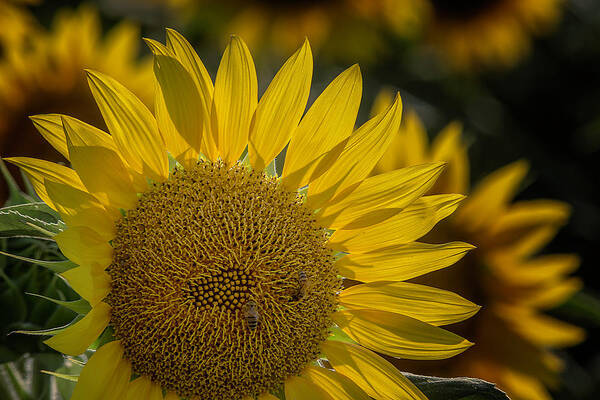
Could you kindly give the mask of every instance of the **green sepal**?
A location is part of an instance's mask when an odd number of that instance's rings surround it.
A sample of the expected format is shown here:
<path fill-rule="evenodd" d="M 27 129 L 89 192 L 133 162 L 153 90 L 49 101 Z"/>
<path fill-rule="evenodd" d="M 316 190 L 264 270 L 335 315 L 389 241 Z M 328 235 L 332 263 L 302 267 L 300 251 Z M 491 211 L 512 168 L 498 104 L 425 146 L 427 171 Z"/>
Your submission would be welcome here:
<path fill-rule="evenodd" d="M 62 273 L 73 268 L 77 267 L 78 265 L 69 260 L 59 261 L 47 261 L 34 259 L 21 256 L 0 251 L 0 254 L 22 261 L 23 261 L 38 265 L 48 269 L 53 272 L 58 273 Z"/>
<path fill-rule="evenodd" d="M 26 294 L 44 299 L 71 310 L 79 314 L 86 315 L 91 309 L 89 302 L 82 298 L 82 299 L 71 301 L 64 301 L 45 296 L 39 294 L 31 293 L 26 293 Z"/>
<path fill-rule="evenodd" d="M 81 315 L 77 315 L 71 322 L 64 326 L 54 328 L 39 330 L 19 330 L 13 331 L 9 334 L 22 334 L 26 335 L 45 336 L 53 336 L 63 331 L 80 320 L 85 316 Z"/>
<path fill-rule="evenodd" d="M 336 326 L 335 326 L 330 329 L 331 333 L 327 340 L 340 341 L 338 342 L 350 343 L 355 344 L 356 342 L 349 337 L 342 329 Z"/>
<path fill-rule="evenodd" d="M 63 373 L 54 372 L 45 370 L 41 370 L 40 372 L 49 375 L 54 376 L 58 378 L 67 380 L 73 382 L 77 382 L 78 380 L 79 375 L 61 374 Z"/>

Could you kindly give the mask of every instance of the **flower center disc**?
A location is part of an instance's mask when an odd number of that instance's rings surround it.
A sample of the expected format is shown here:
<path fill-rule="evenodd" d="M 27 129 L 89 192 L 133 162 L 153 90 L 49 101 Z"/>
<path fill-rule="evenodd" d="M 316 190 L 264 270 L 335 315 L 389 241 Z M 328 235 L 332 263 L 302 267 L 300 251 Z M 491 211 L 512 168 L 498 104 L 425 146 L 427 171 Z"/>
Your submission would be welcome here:
<path fill-rule="evenodd" d="M 318 358 L 320 343 L 326 339 L 331 322 L 330 316 L 337 304 L 337 292 L 340 286 L 331 250 L 326 247 L 326 231 L 317 225 L 312 213 L 294 192 L 285 191 L 275 180 L 238 165 L 228 167 L 221 163 L 201 162 L 191 170 L 175 170 L 170 179 L 142 195 L 136 208 L 128 212 L 117 225 L 113 262 L 107 270 L 113 280 L 108 300 L 112 308 L 111 322 L 115 337 L 121 340 L 133 370 L 183 397 L 198 397 L 204 399 L 237 399 L 277 388 L 288 376 L 299 373 L 307 363 Z"/>

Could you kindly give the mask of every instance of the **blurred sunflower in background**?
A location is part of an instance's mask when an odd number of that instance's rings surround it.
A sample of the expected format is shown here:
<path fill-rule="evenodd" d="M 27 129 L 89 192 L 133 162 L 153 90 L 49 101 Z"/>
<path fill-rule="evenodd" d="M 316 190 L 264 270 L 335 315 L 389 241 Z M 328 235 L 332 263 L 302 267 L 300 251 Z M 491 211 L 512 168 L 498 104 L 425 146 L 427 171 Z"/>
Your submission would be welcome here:
<path fill-rule="evenodd" d="M 383 40 L 374 24 L 378 21 L 380 1 L 335 0 L 321 1 L 280 1 L 258 0 L 245 1 L 241 0 L 222 1 L 208 0 L 154 0 L 150 2 L 138 0 L 123 2 L 108 0 L 106 6 L 112 12 L 119 15 L 134 15 L 145 12 L 162 22 L 166 20 L 181 26 L 201 41 L 212 42 L 219 42 L 232 33 L 242 36 L 253 51 L 261 56 L 271 56 L 278 57 L 294 51 L 298 43 L 308 37 L 314 50 L 324 57 L 347 61 L 359 59 L 363 62 L 372 62 L 378 51 L 382 50 Z"/>
<path fill-rule="evenodd" d="M 308 41 L 286 61 L 258 102 L 257 76 L 250 52 L 240 37 L 231 37 L 213 82 L 191 45 L 177 32 L 168 29 L 166 46 L 150 39 L 157 85 L 155 117 L 134 94 L 108 75 L 88 70 L 89 86 L 111 134 L 69 116 L 52 114 L 32 118 L 43 136 L 70 161 L 73 168 L 34 158 L 17 157 L 6 159 L 25 170 L 41 199 L 62 216 L 67 228 L 53 237 L 65 255 L 79 265 L 61 274 L 93 307 L 81 320 L 58 330 L 45 343 L 64 354 L 81 355 L 104 331 L 103 340 L 79 375 L 72 399 L 162 399 L 193 398 L 212 399 L 254 397 L 271 400 L 279 389 L 287 399 L 388 398 L 426 399 L 424 395 L 388 361 L 376 353 L 413 360 L 441 360 L 459 354 L 473 344 L 439 327 L 469 319 L 480 307 L 451 292 L 404 281 L 451 265 L 473 248 L 468 243 L 454 242 L 433 245 L 415 241 L 454 211 L 465 196 L 452 194 L 422 196 L 433 186 L 445 163 L 427 163 L 368 176 L 399 130 L 402 111 L 399 95 L 386 109 L 355 130 L 354 126 L 362 94 L 362 77 L 356 64 L 333 80 L 304 114 L 311 86 L 313 59 Z M 344 288 L 339 274 L 363 283 Z"/>
<path fill-rule="evenodd" d="M 530 51 L 532 36 L 548 32 L 560 19 L 564 0 L 478 0 L 474 1 L 416 0 L 370 0 L 289 1 L 281 2 L 264 0 L 220 2 L 208 0 L 165 0 L 166 6 L 178 20 L 190 30 L 221 36 L 233 32 L 243 35 L 253 49 L 280 54 L 290 52 L 303 37 L 308 37 L 316 48 L 323 49 L 324 55 L 341 59 L 359 59 L 363 62 L 374 62 L 376 56 L 392 51 L 402 52 L 407 50 L 401 43 L 430 46 L 437 51 L 448 64 L 458 70 L 469 71 L 492 67 L 512 67 Z"/>
<path fill-rule="evenodd" d="M 457 1 L 435 0 L 396 0 L 397 9 L 384 14 L 388 21 L 395 27 L 413 35 L 418 36 L 433 46 L 450 65 L 460 70 L 475 70 L 487 67 L 511 67 L 530 51 L 531 43 L 531 36 L 546 32 L 558 22 L 562 12 L 563 0 L 461 0 Z M 407 32 L 402 26 L 414 26 L 416 19 L 421 28 Z M 408 13 L 402 8 L 410 8 L 412 12 Z"/>
<path fill-rule="evenodd" d="M 137 61 L 139 28 L 130 22 L 121 22 L 103 36 L 100 17 L 93 8 L 83 6 L 75 11 L 62 9 L 54 16 L 52 28 L 47 30 L 40 26 L 25 8 L 2 2 L 0 6 L 0 41 L 2 48 L 0 59 L 0 147 L 2 154 L 27 155 L 50 158 L 55 161 L 65 161 L 62 157 L 42 140 L 28 118 L 32 115 L 67 110 L 73 115 L 103 126 L 102 118 L 87 89 L 83 68 L 92 68 L 111 74 L 127 84 L 146 104 L 151 104 L 153 91 L 150 59 Z M 2 184 L 0 199 L 2 203 L 6 198 L 7 188 Z"/>
<path fill-rule="evenodd" d="M 450 270 L 435 272 L 416 281 L 455 291 L 474 299 L 483 307 L 477 316 L 450 329 L 472 339 L 478 344 L 473 350 L 446 362 L 427 365 L 414 365 L 404 361 L 396 363 L 400 368 L 430 375 L 449 376 L 473 376 L 494 382 L 516 400 L 550 399 L 546 387 L 558 388 L 562 363 L 551 351 L 580 343 L 584 338 L 584 330 L 544 314 L 548 310 L 560 305 L 581 288 L 583 283 L 577 278 L 568 276 L 579 266 L 579 258 L 573 254 L 538 254 L 569 218 L 570 206 L 560 201 L 541 199 L 512 202 L 528 171 L 526 161 L 517 161 L 490 174 L 471 190 L 469 186 L 469 163 L 466 146 L 462 140 L 460 124 L 454 122 L 441 131 L 431 145 L 420 118 L 413 112 L 409 112 L 403 122 L 402 128 L 374 170 L 378 174 L 398 168 L 430 162 L 448 161 L 448 166 L 429 194 L 452 192 L 470 194 L 453 216 L 441 224 L 425 238 L 431 241 L 438 241 L 448 237 L 458 237 L 478 247 Z M 391 94 L 383 90 L 374 103 L 374 112 L 378 112 L 391 102 Z"/>

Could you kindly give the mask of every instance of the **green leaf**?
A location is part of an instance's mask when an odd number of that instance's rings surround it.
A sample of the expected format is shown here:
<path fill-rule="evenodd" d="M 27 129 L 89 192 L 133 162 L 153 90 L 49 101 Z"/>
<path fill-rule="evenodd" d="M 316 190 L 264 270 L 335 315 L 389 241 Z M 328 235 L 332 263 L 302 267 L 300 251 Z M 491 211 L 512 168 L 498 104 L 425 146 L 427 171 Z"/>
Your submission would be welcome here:
<path fill-rule="evenodd" d="M 35 202 L 37 203 L 22 204 L 6 207 L 0 209 L 0 237 L 29 237 L 46 239 L 51 238 L 65 228 L 65 224 L 60 219 L 59 215 L 43 202 Z"/>
<path fill-rule="evenodd" d="M 34 259 L 21 256 L 0 251 L 0 254 L 22 261 L 28 262 L 37 265 L 41 266 L 50 270 L 56 273 L 61 273 L 73 268 L 78 265 L 69 260 L 57 261 L 47 261 Z"/>
<path fill-rule="evenodd" d="M 81 299 L 72 301 L 64 301 L 52 298 L 38 294 L 32 293 L 26 293 L 26 294 L 44 299 L 64 307 L 73 311 L 79 314 L 85 315 L 91 310 L 91 306 L 85 299 Z"/>
<path fill-rule="evenodd" d="M 22 192 L 14 179 L 12 175 L 8 170 L 3 160 L 0 158 L 0 172 L 4 178 L 9 192 L 8 199 L 4 205 L 13 205 L 26 203 L 30 203 L 36 200 Z"/>
<path fill-rule="evenodd" d="M 493 384 L 483 380 L 474 378 L 444 378 L 418 375 L 407 373 L 402 373 L 426 395 L 429 400 L 510 400 L 507 395 Z"/>
<path fill-rule="evenodd" d="M 47 400 L 59 398 L 58 393 L 51 383 L 52 378 L 40 373 L 40 369 L 55 369 L 60 368 L 64 361 L 60 355 L 48 353 L 41 353 L 32 355 L 25 355 L 13 362 L 0 364 L 0 398 L 8 400 Z"/>
<path fill-rule="evenodd" d="M 27 311 L 27 306 L 21 291 L 14 281 L 8 276 L 6 274 L 3 269 L 0 269 L 0 284 L 3 280 L 6 284 L 8 289 L 1 293 L 0 294 L 0 304 L 11 304 L 11 309 L 4 312 L 12 316 L 13 319 L 18 320 L 22 320 L 25 318 Z"/>
<path fill-rule="evenodd" d="M 4 392 L 3 398 L 17 399 L 22 400 L 33 400 L 28 382 L 21 372 L 16 367 L 15 363 L 7 363 L 0 366 L 0 387 L 4 389 L 0 393 Z"/>

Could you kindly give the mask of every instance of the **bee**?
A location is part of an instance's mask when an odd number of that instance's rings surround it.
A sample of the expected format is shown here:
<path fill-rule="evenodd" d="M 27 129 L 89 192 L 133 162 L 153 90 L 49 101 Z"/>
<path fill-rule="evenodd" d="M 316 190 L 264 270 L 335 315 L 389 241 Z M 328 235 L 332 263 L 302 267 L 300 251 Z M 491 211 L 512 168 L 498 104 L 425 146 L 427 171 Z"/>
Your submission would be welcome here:
<path fill-rule="evenodd" d="M 298 274 L 298 287 L 297 291 L 293 297 L 293 301 L 298 301 L 306 296 L 312 285 L 310 280 L 305 271 L 299 269 Z"/>
<path fill-rule="evenodd" d="M 244 317 L 246 321 L 248 328 L 252 331 L 256 329 L 259 323 L 260 316 L 258 312 L 256 303 L 250 299 L 243 307 L 244 311 Z"/>

